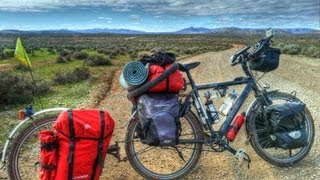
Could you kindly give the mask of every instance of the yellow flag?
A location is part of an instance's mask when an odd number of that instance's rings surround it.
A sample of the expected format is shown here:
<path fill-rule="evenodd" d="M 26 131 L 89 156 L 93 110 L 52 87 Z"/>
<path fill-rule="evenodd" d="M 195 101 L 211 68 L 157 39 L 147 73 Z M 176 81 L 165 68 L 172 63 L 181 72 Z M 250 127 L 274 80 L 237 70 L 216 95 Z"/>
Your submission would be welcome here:
<path fill-rule="evenodd" d="M 31 63 L 27 55 L 27 53 L 26 53 L 21 41 L 19 37 L 17 40 L 15 52 L 15 56 L 19 61 L 27 66 L 31 67 Z"/>

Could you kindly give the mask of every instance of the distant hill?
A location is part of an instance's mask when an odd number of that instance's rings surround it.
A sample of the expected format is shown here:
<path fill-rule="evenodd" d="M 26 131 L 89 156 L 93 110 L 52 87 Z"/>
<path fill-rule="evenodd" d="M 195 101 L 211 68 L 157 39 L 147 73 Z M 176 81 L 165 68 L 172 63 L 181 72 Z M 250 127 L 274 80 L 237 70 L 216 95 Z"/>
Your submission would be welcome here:
<path fill-rule="evenodd" d="M 210 33 L 214 30 L 213 29 L 203 28 L 201 27 L 197 28 L 193 27 L 189 27 L 189 28 L 182 29 L 178 31 L 174 32 L 171 33 L 178 34 L 201 34 Z"/>
<path fill-rule="evenodd" d="M 205 34 L 212 33 L 235 34 L 263 34 L 265 33 L 265 29 L 257 28 L 245 28 L 231 27 L 219 28 L 211 29 L 199 27 L 199 28 L 190 27 L 188 28 L 187 28 L 174 32 L 176 34 Z M 276 30 L 276 33 L 283 34 L 307 34 L 320 32 L 319 30 L 312 29 L 306 28 L 291 28 L 293 29 L 287 28 L 278 28 L 274 30 Z"/>
<path fill-rule="evenodd" d="M 264 34 L 266 29 L 256 28 L 246 28 L 230 27 L 216 28 L 212 29 L 201 27 L 189 27 L 177 31 L 171 32 L 149 32 L 141 31 L 126 29 L 119 29 L 97 28 L 93 29 L 75 30 L 62 29 L 54 30 L 37 30 L 25 31 L 10 29 L 0 30 L 0 34 L 97 34 L 101 33 L 116 34 L 228 34 L 240 34 L 244 35 L 257 34 Z M 320 34 L 320 30 L 318 30 L 307 28 L 279 28 L 275 29 L 277 34 L 285 34 L 289 35 L 294 34 Z"/>
<path fill-rule="evenodd" d="M 94 34 L 96 33 L 104 33 L 121 34 L 144 34 L 148 32 L 140 31 L 125 29 L 114 29 L 102 28 L 104 29 L 99 28 L 95 28 L 95 29 L 78 30 L 75 32 L 82 33 Z"/>

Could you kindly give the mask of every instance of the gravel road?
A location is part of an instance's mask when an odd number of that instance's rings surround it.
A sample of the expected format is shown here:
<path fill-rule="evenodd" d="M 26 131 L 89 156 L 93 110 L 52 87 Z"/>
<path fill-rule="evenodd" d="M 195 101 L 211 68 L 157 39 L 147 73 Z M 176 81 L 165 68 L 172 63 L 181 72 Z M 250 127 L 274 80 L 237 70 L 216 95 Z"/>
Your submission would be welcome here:
<path fill-rule="evenodd" d="M 320 78 L 320 59 L 313 59 L 297 56 L 282 55 L 280 65 L 278 69 L 265 75 L 260 82 L 270 84 L 272 89 L 279 89 L 280 91 L 289 92 L 296 91 L 298 97 L 306 103 L 315 121 L 316 132 L 314 144 L 308 156 L 296 165 L 288 168 L 280 168 L 269 164 L 260 158 L 251 147 L 245 143 L 246 137 L 243 127 L 232 146 L 236 148 L 242 148 L 246 149 L 252 161 L 250 170 L 246 165 L 241 166 L 236 158 L 231 154 L 227 152 L 220 153 L 204 152 L 198 165 L 193 172 L 186 177 L 186 179 L 319 179 L 320 175 L 319 125 L 319 121 L 320 115 L 319 111 L 320 103 L 320 86 L 318 82 Z M 240 66 L 230 67 L 227 59 L 238 50 L 234 48 L 224 51 L 206 53 L 183 60 L 184 63 L 196 61 L 200 61 L 201 65 L 192 71 L 193 76 L 197 84 L 201 84 L 220 81 L 233 80 L 235 77 L 243 75 Z M 121 128 L 130 116 L 131 104 L 126 98 L 126 91 L 119 86 L 118 79 L 121 70 L 115 72 L 113 81 L 109 92 L 96 108 L 109 111 L 116 122 L 116 127 L 112 141 L 120 141 L 124 140 L 125 132 L 125 128 Z M 113 157 L 108 154 L 104 171 L 101 179 L 143 179 L 133 169 L 128 162 L 119 162 Z M 253 99 L 251 96 L 242 110 L 245 110 Z M 121 156 L 125 157 L 124 147 L 121 143 Z M 82 107 L 92 107 L 87 101 Z"/>

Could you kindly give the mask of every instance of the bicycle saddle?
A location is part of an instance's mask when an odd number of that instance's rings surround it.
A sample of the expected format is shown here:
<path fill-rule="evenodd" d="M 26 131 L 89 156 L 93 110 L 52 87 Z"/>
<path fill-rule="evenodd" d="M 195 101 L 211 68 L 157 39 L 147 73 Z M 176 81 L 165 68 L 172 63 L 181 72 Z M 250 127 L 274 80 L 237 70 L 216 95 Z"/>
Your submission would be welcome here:
<path fill-rule="evenodd" d="M 194 63 L 184 64 L 180 64 L 179 62 L 179 69 L 184 72 L 188 71 L 194 68 L 195 68 L 200 65 L 200 62 L 192 62 Z"/>

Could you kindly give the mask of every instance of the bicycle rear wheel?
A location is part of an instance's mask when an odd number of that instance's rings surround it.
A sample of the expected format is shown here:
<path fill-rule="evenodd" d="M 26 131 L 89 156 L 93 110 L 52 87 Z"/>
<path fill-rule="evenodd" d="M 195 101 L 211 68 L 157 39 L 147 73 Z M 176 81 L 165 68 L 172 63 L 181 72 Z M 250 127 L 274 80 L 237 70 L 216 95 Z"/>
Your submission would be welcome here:
<path fill-rule="evenodd" d="M 39 144 L 38 133 L 43 130 L 52 129 L 53 124 L 57 118 L 57 115 L 52 117 L 45 117 L 32 122 L 25 127 L 14 140 L 11 151 L 9 155 L 8 162 L 8 167 L 7 171 L 10 179 L 19 180 L 33 180 L 39 179 L 36 163 L 39 162 L 40 142 Z"/>
<path fill-rule="evenodd" d="M 268 121 L 262 118 L 263 107 L 264 105 L 263 101 L 258 101 L 254 102 L 247 114 L 247 131 L 250 137 L 250 142 L 253 148 L 261 158 L 272 164 L 283 167 L 292 165 L 303 159 L 309 152 L 312 146 L 314 139 L 314 124 L 313 119 L 309 111 L 306 106 L 304 111 L 304 115 L 302 125 L 306 131 L 307 141 L 306 146 L 300 148 L 292 149 L 285 149 L 274 147 L 270 147 L 271 141 L 271 137 L 268 131 Z M 290 94 L 285 93 L 281 92 L 275 92 L 268 95 L 273 104 L 277 104 L 289 102 L 300 102 L 302 101 Z"/>
<path fill-rule="evenodd" d="M 202 150 L 202 143 L 179 144 L 174 147 L 160 147 L 150 146 L 142 143 L 139 138 L 138 133 L 137 127 L 140 119 L 136 118 L 129 123 L 127 131 L 126 136 L 125 148 L 128 159 L 133 168 L 142 176 L 148 179 L 174 179 L 181 178 L 185 176 L 190 172 L 191 172 L 198 162 L 201 156 Z M 180 118 L 182 131 L 181 134 L 180 139 L 188 140 L 192 140 L 196 139 L 201 140 L 203 139 L 203 131 L 196 116 L 192 112 L 188 112 L 185 116 Z"/>

